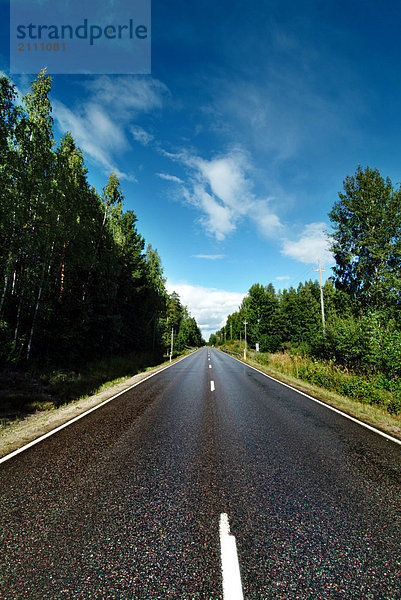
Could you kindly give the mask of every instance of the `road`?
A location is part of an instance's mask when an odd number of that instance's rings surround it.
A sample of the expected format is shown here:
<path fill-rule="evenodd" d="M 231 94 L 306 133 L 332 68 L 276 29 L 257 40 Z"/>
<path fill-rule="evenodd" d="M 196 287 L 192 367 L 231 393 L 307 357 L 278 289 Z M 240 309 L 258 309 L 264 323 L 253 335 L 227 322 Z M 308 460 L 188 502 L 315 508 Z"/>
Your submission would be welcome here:
<path fill-rule="evenodd" d="M 5 600 L 136 599 L 212 600 L 223 599 L 222 540 L 234 542 L 240 573 L 240 591 L 225 594 L 224 600 L 331 599 L 393 600 L 401 598 L 400 551 L 401 446 L 375 433 L 267 377 L 215 349 L 203 348 L 154 376 L 68 427 L 0 465 L 0 598 Z M 226 573 L 224 586 L 235 581 L 235 565 L 232 575 Z"/>

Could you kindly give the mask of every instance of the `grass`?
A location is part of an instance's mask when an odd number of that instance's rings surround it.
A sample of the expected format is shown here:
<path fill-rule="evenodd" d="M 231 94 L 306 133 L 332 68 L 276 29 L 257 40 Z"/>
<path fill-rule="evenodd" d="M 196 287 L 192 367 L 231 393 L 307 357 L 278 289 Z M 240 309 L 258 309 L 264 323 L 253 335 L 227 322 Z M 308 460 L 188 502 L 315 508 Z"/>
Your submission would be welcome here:
<path fill-rule="evenodd" d="M 43 373 L 31 373 L 24 371 L 5 369 L 0 373 L 0 422 L 3 427 L 9 423 L 40 411 L 47 411 L 55 409 L 69 402 L 93 395 L 128 379 L 136 374 L 158 365 L 161 361 L 160 355 L 149 353 L 132 353 L 124 356 L 115 356 L 94 361 L 88 363 L 78 370 L 60 369 Z"/>
<path fill-rule="evenodd" d="M 401 439 L 401 382 L 387 379 L 381 374 L 374 373 L 366 375 L 351 372 L 329 361 L 325 362 L 315 360 L 309 357 L 285 353 L 258 353 L 251 349 L 247 349 L 247 362 L 270 375 L 335 407 L 369 424 L 382 429 Z M 239 353 L 243 358 L 243 350 L 238 341 L 221 346 L 229 351 Z"/>

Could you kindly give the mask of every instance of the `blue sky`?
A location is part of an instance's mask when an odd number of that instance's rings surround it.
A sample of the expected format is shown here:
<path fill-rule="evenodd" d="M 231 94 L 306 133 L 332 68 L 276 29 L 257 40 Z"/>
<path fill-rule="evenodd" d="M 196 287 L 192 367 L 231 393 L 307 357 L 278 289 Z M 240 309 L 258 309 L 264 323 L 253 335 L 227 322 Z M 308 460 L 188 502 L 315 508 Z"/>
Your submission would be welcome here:
<path fill-rule="evenodd" d="M 85 154 L 90 182 L 100 191 L 111 171 L 118 171 L 128 207 L 138 215 L 138 229 L 161 255 L 170 291 L 176 289 L 206 335 L 222 326 L 225 317 L 236 309 L 252 283 L 272 283 L 278 290 L 315 277 L 318 258 L 325 266 L 325 277 L 329 276 L 332 263 L 324 233 L 329 227 L 328 213 L 347 174 L 353 174 L 358 164 L 377 168 L 395 184 L 400 181 L 401 81 L 401 2 L 389 0 L 318 1 L 272 0 L 241 2 L 231 0 L 193 2 L 152 0 L 151 75 L 54 75 L 52 98 L 57 135 L 70 130 Z M 9 73 L 7 4 L 2 3 L 1 71 Z M 19 89 L 24 93 L 32 76 L 12 76 Z M 102 2 L 103 9 L 112 3 Z"/>

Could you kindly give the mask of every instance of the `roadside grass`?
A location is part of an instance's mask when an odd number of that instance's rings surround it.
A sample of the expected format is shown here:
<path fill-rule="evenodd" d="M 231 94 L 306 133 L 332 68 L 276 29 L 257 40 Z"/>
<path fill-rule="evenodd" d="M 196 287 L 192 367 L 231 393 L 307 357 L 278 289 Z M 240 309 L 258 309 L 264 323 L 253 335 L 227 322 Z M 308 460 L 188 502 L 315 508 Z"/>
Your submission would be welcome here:
<path fill-rule="evenodd" d="M 59 369 L 41 373 L 7 369 L 0 372 L 0 430 L 8 424 L 40 411 L 50 411 L 66 404 L 98 393 L 127 380 L 138 373 L 145 371 L 163 362 L 163 358 L 159 354 L 151 353 L 140 353 L 136 352 L 128 355 L 104 358 L 84 364 L 79 370 Z"/>
<path fill-rule="evenodd" d="M 374 373 L 367 375 L 352 372 L 329 361 L 325 362 L 315 360 L 307 356 L 285 353 L 261 353 L 248 348 L 246 362 L 277 379 L 294 387 L 350 415 L 401 439 L 401 382 L 397 380 L 389 380 L 381 374 Z M 240 354 L 243 361 L 243 342 L 240 348 L 239 342 L 232 342 L 219 348 Z"/>
<path fill-rule="evenodd" d="M 8 372 L 8 374 L 0 373 L 0 406 L 2 411 L 0 415 L 0 458 L 9 454 L 100 404 L 170 364 L 170 358 L 137 353 L 132 355 L 94 362 L 77 372 L 60 370 L 35 378 L 30 374 Z M 174 354 L 172 364 L 195 349 L 192 348 L 181 354 Z M 9 383 L 8 387 L 4 387 L 4 383 Z M 18 400 L 15 404 L 16 396 Z"/>

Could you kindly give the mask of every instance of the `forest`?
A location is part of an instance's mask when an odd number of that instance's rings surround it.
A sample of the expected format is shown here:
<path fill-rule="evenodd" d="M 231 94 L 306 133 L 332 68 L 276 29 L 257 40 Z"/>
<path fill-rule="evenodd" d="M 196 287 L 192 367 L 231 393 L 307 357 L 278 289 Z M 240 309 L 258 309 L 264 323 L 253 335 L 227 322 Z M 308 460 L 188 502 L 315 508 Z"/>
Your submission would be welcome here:
<path fill-rule="evenodd" d="M 378 170 L 359 166 L 354 175 L 346 177 L 342 191 L 329 214 L 332 230 L 329 239 L 335 262 L 333 274 L 322 287 L 324 312 L 324 323 L 322 317 L 320 284 L 316 281 L 306 281 L 293 288 L 276 291 L 273 285 L 257 283 L 252 285 L 237 312 L 228 316 L 224 327 L 210 337 L 209 343 L 221 346 L 232 340 L 244 340 L 247 321 L 247 345 L 254 348 L 258 342 L 260 352 L 282 353 L 303 358 L 304 378 L 370 403 L 384 405 L 388 412 L 398 414 L 401 409 L 401 191 L 395 188 L 389 178 L 384 179 Z M 298 376 L 301 361 L 297 363 L 296 372 Z"/>
<path fill-rule="evenodd" d="M 124 196 L 117 174 L 111 174 L 100 193 L 89 184 L 83 153 L 68 131 L 59 141 L 55 140 L 50 99 L 51 79 L 43 70 L 32 83 L 29 93 L 19 100 L 14 84 L 6 77 L 0 77 L 0 365 L 76 366 L 96 358 L 135 351 L 149 352 L 159 356 L 170 351 L 173 336 L 173 354 L 204 343 L 198 326 L 176 293 L 168 295 L 160 256 L 138 231 L 136 214 L 131 210 L 124 210 Z"/>

